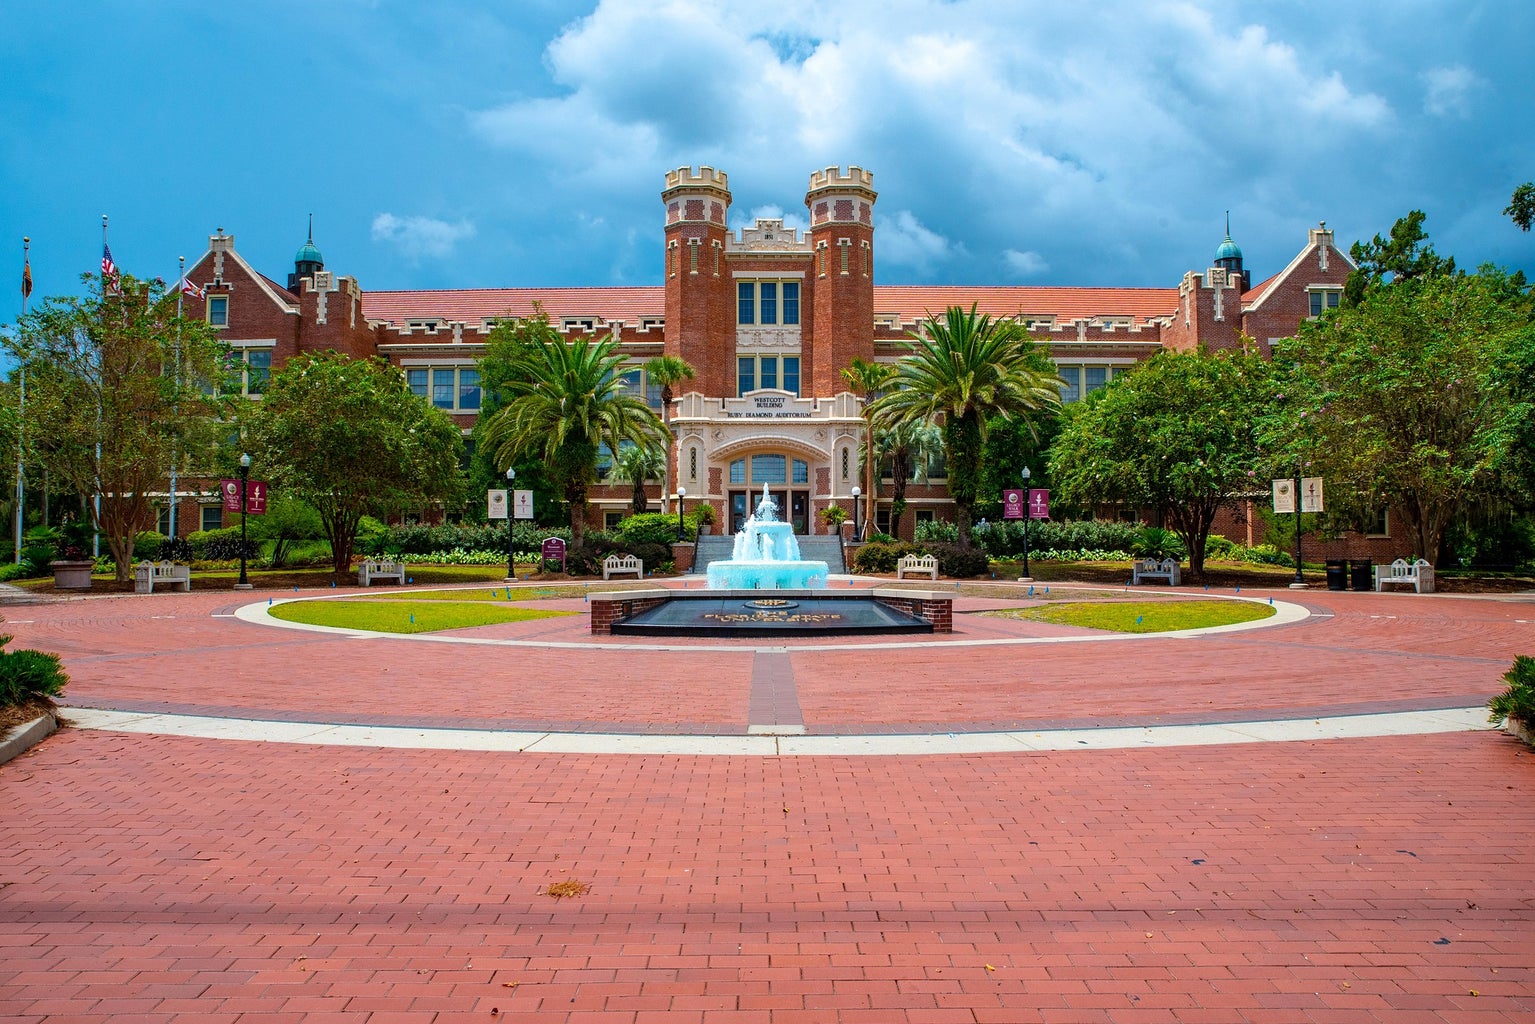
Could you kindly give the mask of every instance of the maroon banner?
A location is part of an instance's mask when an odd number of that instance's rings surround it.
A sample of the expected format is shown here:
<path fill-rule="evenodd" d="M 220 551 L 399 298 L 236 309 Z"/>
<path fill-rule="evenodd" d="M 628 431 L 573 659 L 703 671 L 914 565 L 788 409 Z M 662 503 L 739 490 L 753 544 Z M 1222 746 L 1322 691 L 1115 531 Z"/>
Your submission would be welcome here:
<path fill-rule="evenodd" d="M 1003 520 L 1020 520 L 1024 518 L 1025 491 L 1019 489 L 1007 489 L 1003 491 L 1004 502 Z"/>
<path fill-rule="evenodd" d="M 263 515 L 266 509 L 268 485 L 266 481 L 249 480 L 244 512 L 249 515 Z M 236 479 L 223 479 L 221 485 L 224 511 L 237 514 L 241 512 L 240 480 Z"/>
<path fill-rule="evenodd" d="M 1049 497 L 1050 493 L 1048 489 L 1030 489 L 1028 498 L 1029 510 L 1029 519 L 1049 519 Z"/>

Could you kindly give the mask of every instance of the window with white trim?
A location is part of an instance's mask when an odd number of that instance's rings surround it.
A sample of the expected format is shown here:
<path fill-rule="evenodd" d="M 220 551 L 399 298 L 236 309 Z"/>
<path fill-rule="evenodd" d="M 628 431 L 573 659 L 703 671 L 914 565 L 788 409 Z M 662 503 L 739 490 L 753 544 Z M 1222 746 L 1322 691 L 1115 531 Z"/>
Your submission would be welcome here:
<path fill-rule="evenodd" d="M 739 280 L 737 284 L 738 326 L 796 326 L 800 324 L 800 282 L 796 280 Z"/>
<path fill-rule="evenodd" d="M 1056 371 L 1064 382 L 1061 388 L 1061 400 L 1063 404 L 1073 403 L 1107 386 L 1114 374 L 1114 368 L 1106 365 L 1056 365 Z"/>
<path fill-rule="evenodd" d="M 478 412 L 482 396 L 478 369 L 471 367 L 409 367 L 405 370 L 408 385 L 413 394 L 441 409 L 452 412 Z"/>
<path fill-rule="evenodd" d="M 778 353 L 761 353 L 757 354 L 738 354 L 737 398 L 751 391 L 762 389 L 772 389 L 788 391 L 798 398 L 800 394 L 801 356 Z"/>
<path fill-rule="evenodd" d="M 214 327 L 227 327 L 229 322 L 229 295 L 224 295 L 207 295 L 206 315 L 207 323 Z"/>
<path fill-rule="evenodd" d="M 200 512 L 200 529 L 204 531 L 223 529 L 223 510 L 221 505 L 202 505 Z"/>
<path fill-rule="evenodd" d="M 1309 304 L 1309 315 L 1313 318 L 1320 317 L 1325 310 L 1338 308 L 1341 303 L 1342 288 L 1330 287 L 1312 287 L 1307 289 Z"/>

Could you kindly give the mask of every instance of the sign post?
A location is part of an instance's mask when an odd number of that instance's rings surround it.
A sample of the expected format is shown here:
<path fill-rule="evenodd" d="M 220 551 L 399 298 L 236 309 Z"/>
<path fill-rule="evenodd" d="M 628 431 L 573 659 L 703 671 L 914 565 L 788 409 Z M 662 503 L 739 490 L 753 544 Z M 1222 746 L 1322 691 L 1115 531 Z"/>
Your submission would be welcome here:
<path fill-rule="evenodd" d="M 542 542 L 541 557 L 546 562 L 557 560 L 560 564 L 562 572 L 566 571 L 566 544 L 564 540 L 558 537 L 549 537 Z"/>
<path fill-rule="evenodd" d="M 1323 478 L 1302 478 L 1297 470 L 1296 476 L 1291 479 L 1276 479 L 1272 481 L 1273 497 L 1273 510 L 1276 514 L 1293 513 L 1295 518 L 1295 577 L 1290 585 L 1290 589 L 1305 589 L 1302 573 L 1302 513 L 1316 513 L 1324 511 L 1323 488 Z"/>

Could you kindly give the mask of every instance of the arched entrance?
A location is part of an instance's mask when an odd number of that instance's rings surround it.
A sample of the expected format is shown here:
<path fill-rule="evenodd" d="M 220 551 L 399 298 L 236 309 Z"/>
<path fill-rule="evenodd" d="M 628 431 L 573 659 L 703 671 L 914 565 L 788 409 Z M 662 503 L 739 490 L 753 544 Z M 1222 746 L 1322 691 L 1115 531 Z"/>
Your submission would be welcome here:
<path fill-rule="evenodd" d="M 760 497 L 764 484 L 779 507 L 779 515 L 792 524 L 795 534 L 810 533 L 810 470 L 807 460 L 785 452 L 760 452 L 738 457 L 727 464 L 727 486 L 728 531 L 733 534 L 739 531 Z"/>

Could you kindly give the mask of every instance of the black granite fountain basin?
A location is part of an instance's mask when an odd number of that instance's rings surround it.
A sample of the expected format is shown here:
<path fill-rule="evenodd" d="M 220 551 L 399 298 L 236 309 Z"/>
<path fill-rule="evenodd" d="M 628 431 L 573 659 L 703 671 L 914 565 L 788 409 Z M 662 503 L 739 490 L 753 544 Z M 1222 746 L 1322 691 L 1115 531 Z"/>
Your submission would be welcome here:
<path fill-rule="evenodd" d="M 751 637 L 798 637 L 876 634 L 929 634 L 935 631 L 932 623 L 890 606 L 867 594 L 830 594 L 825 591 L 708 591 L 672 594 L 664 603 L 611 625 L 613 635 Z"/>

